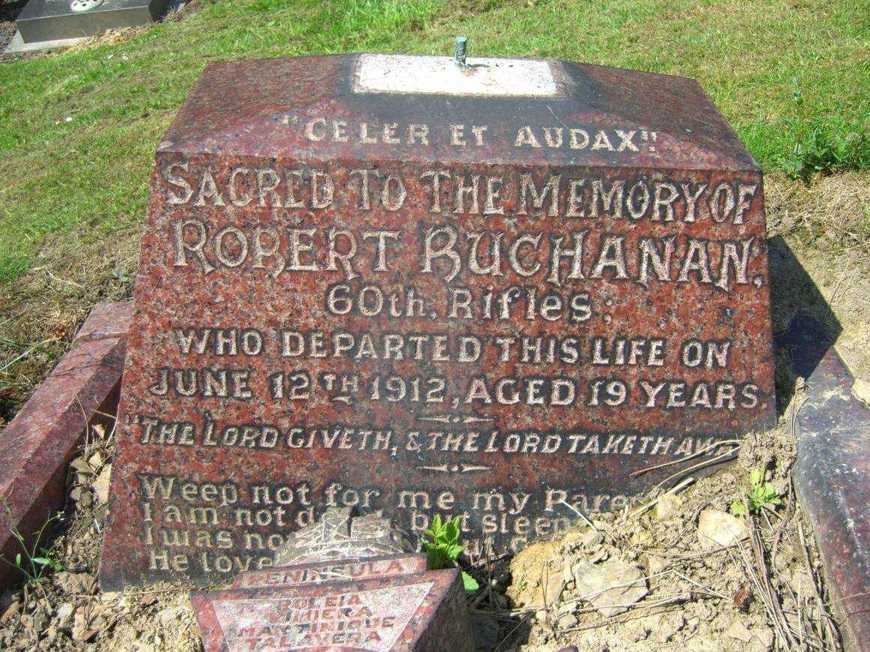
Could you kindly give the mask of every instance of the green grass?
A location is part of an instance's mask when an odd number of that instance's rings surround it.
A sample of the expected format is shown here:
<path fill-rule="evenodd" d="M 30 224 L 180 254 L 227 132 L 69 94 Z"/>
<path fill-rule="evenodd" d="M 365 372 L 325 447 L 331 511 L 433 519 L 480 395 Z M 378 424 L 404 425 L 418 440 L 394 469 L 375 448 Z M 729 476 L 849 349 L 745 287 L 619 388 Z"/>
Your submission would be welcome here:
<path fill-rule="evenodd" d="M 540 56 L 576 60 L 693 77 L 699 80 L 765 169 L 782 169 L 801 176 L 820 170 L 865 168 L 868 163 L 870 4 L 867 0 L 834 1 L 644 0 L 520 2 L 416 0 L 406 1 L 225 0 L 199 3 L 201 9 L 181 21 L 170 21 L 146 30 L 123 42 L 0 65 L 0 283 L 12 281 L 30 269 L 47 236 L 61 238 L 73 232 L 83 244 L 111 248 L 118 239 L 135 238 L 145 210 L 151 159 L 157 143 L 203 67 L 215 60 L 368 50 L 449 53 L 455 33 L 469 36 L 471 54 Z"/>

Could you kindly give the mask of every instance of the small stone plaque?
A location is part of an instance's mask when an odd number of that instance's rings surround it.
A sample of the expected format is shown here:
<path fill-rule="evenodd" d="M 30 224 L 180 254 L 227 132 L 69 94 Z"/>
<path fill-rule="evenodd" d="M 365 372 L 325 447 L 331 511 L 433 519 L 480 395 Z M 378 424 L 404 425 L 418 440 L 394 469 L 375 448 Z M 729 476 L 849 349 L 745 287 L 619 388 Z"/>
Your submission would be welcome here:
<path fill-rule="evenodd" d="M 451 59 L 439 56 L 412 56 L 377 54 L 362 54 L 355 67 L 354 93 L 385 93 L 494 96 L 498 97 L 525 96 L 550 97 L 558 95 L 560 86 L 548 62 L 518 59 L 476 58 L 469 59 L 465 67 L 460 67 Z"/>
<path fill-rule="evenodd" d="M 415 541 L 435 513 L 458 515 L 471 559 L 507 552 L 558 534 L 582 513 L 622 509 L 639 492 L 681 467 L 722 453 L 721 443 L 773 424 L 775 410 L 762 173 L 694 80 L 556 61 L 484 60 L 456 70 L 450 59 L 349 55 L 210 64 L 156 153 L 118 424 L 118 450 L 101 572 L 104 589 L 179 577 L 208 582 L 271 566 L 290 541 L 318 534 L 309 528 L 328 507 L 384 512 Z M 383 554 L 376 515 L 369 524 L 371 551 Z M 510 81 L 500 67 L 518 66 L 530 79 Z M 341 541 L 320 538 L 324 551 L 343 554 Z"/>
<path fill-rule="evenodd" d="M 248 589 L 194 593 L 191 599 L 198 621 L 206 652 L 256 650 L 262 652 L 347 649 L 377 652 L 398 651 L 433 652 L 447 650 L 461 652 L 474 650 L 467 618 L 459 616 L 464 613 L 464 590 L 456 568 L 402 576 L 283 589 Z"/>

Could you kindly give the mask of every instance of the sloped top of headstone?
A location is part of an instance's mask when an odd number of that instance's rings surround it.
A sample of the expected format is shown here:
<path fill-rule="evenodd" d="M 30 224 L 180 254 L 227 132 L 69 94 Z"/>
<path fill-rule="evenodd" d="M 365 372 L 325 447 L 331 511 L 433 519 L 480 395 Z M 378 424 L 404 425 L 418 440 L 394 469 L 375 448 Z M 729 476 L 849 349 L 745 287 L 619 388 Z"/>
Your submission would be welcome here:
<path fill-rule="evenodd" d="M 379 512 L 353 517 L 351 508 L 329 508 L 316 523 L 295 532 L 289 536 L 284 546 L 276 551 L 274 565 L 279 566 L 345 559 L 357 559 L 410 552 L 411 548 L 408 542 L 404 540 L 400 532 Z"/>
<path fill-rule="evenodd" d="M 471 58 L 463 69 L 449 57 L 355 54 L 347 55 L 258 60 L 209 64 L 158 150 L 159 154 L 229 153 L 263 157 L 292 156 L 299 160 L 397 160 L 421 163 L 461 164 L 485 161 L 492 164 L 687 169 L 758 170 L 757 165 L 697 82 L 687 78 L 554 60 Z"/>

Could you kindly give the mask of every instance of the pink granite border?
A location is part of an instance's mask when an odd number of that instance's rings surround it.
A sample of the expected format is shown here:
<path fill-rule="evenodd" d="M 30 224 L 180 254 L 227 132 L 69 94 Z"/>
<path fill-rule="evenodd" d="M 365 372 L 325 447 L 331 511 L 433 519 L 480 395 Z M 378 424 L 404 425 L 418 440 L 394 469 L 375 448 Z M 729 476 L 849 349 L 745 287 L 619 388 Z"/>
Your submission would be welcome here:
<path fill-rule="evenodd" d="M 63 507 L 66 467 L 87 425 L 104 413 L 115 413 L 126 347 L 126 335 L 132 314 L 132 305 L 127 302 L 98 304 L 93 310 L 73 341 L 72 347 L 35 391 L 10 424 L 0 432 L 0 555 L 11 561 L 21 549 L 12 534 L 14 528 L 29 540 L 52 514 Z M 0 563 L 0 587 L 7 586 L 21 577 L 10 565 Z"/>

